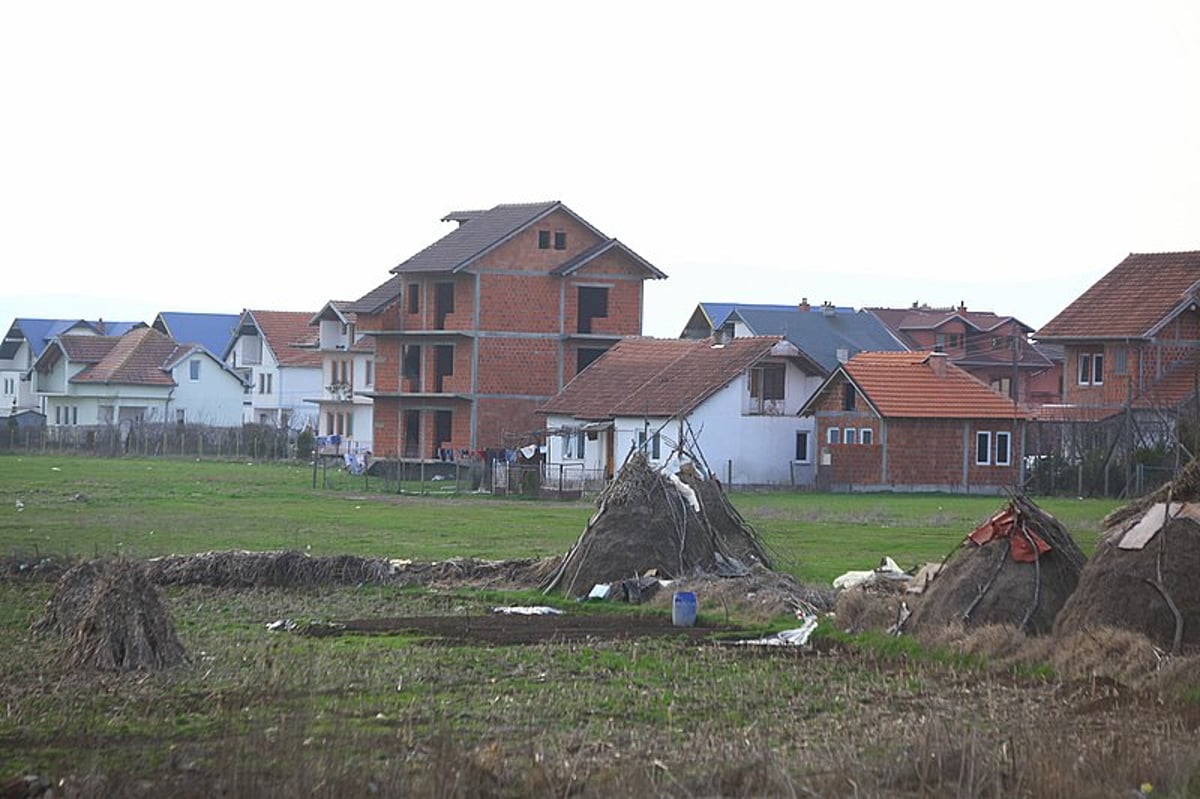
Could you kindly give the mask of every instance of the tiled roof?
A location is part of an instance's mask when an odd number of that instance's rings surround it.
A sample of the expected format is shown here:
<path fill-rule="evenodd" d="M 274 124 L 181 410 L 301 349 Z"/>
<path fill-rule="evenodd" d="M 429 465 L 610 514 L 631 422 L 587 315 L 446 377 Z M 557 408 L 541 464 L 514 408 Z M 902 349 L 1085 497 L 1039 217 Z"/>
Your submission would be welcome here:
<path fill-rule="evenodd" d="M 904 350 L 903 346 L 877 318 L 866 312 L 842 311 L 832 306 L 827 314 L 818 306 L 806 312 L 795 306 L 785 306 L 781 309 L 757 306 L 739 306 L 729 313 L 731 317 L 740 318 L 754 335 L 782 335 L 819 367 L 824 374 L 829 374 L 839 366 L 839 350 L 844 350 L 847 357 L 866 351 L 887 351 Z"/>
<path fill-rule="evenodd" d="M 402 294 L 404 279 L 402 275 L 395 275 L 362 297 L 347 306 L 347 310 L 357 313 L 374 314 L 379 312 L 395 301 L 399 300 Z"/>
<path fill-rule="evenodd" d="M 933 308 L 925 306 L 898 309 L 892 308 L 872 308 L 864 309 L 878 317 L 892 330 L 899 333 L 910 330 L 933 330 L 954 319 L 959 319 L 979 331 L 991 331 L 1011 321 L 1028 331 L 1028 326 L 1011 316 L 1002 316 L 990 311 L 970 311 L 963 308 Z"/>
<path fill-rule="evenodd" d="M 57 338 L 57 342 L 66 356 L 71 360 L 77 363 L 98 363 L 116 344 L 120 338 L 115 336 L 65 335 Z"/>
<path fill-rule="evenodd" d="M 1010 399 L 998 393 L 965 371 L 948 362 L 942 365 L 944 371 L 939 375 L 934 359 L 946 357 L 929 352 L 864 352 L 850 359 L 842 368 L 882 418 L 951 418 L 956 419 L 1029 417 L 1025 409 L 1016 410 Z"/>
<path fill-rule="evenodd" d="M 559 208 L 566 208 L 559 201 L 537 203 L 498 205 L 487 211 L 454 212 L 443 219 L 460 222 L 459 227 L 392 269 L 392 273 L 419 272 L 454 272 L 466 267 L 476 259 L 533 223 Z"/>
<path fill-rule="evenodd" d="M 134 330 L 119 338 L 101 359 L 72 378 L 72 383 L 114 383 L 132 385 L 151 385 L 172 386 L 176 383 L 165 368 L 179 346 L 174 340 L 154 329 L 143 327 Z M 68 338 L 88 338 L 84 337 L 63 337 Z"/>
<path fill-rule="evenodd" d="M 570 381 L 559 393 L 538 410 L 543 413 L 566 414 L 582 419 L 599 420 L 622 416 L 646 416 L 666 417 L 689 413 L 705 399 L 741 374 L 766 355 L 782 340 L 778 337 L 749 337 L 734 339 L 722 346 L 714 346 L 712 340 L 635 337 L 622 339 Z"/>
<path fill-rule="evenodd" d="M 1052 340 L 1150 338 L 1159 324 L 1172 316 L 1179 307 L 1197 299 L 1200 276 L 1200 251 L 1139 254 L 1133 252 L 1035 333 L 1037 338 Z"/>
<path fill-rule="evenodd" d="M 315 313 L 310 311 L 303 312 L 251 310 L 246 312 L 251 318 L 270 348 L 279 364 L 284 366 L 317 367 L 322 366 L 322 354 L 316 349 L 317 335 L 309 323 Z"/>
<path fill-rule="evenodd" d="M 237 331 L 239 316 L 234 314 L 173 312 L 159 312 L 152 326 L 179 342 L 194 342 L 204 347 L 219 358 L 225 350 Z"/>
<path fill-rule="evenodd" d="M 604 240 L 574 257 L 553 270 L 551 274 L 560 275 L 569 275 L 585 266 L 593 260 L 606 253 L 614 250 L 623 254 L 643 268 L 653 278 L 658 279 L 665 278 L 666 275 L 620 241 L 614 238 Z"/>

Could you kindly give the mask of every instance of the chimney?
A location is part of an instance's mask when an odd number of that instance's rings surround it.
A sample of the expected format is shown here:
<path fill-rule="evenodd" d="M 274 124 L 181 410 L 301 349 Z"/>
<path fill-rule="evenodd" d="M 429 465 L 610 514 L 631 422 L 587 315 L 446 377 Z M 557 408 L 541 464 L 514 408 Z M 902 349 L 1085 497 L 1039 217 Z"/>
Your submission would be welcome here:
<path fill-rule="evenodd" d="M 960 300 L 960 303 L 958 309 L 958 313 L 967 313 L 967 308 L 965 302 Z"/>
<path fill-rule="evenodd" d="M 803 297 L 798 307 L 801 312 L 807 312 L 811 310 L 811 307 L 806 297 Z"/>
<path fill-rule="evenodd" d="M 831 317 L 835 315 L 836 311 L 835 307 L 831 302 L 825 301 L 822 305 L 822 311 L 823 315 L 827 317 Z"/>
<path fill-rule="evenodd" d="M 928 358 L 927 362 L 935 376 L 940 378 L 946 376 L 946 371 L 947 357 L 945 353 L 937 352 L 932 352 Z"/>
<path fill-rule="evenodd" d="M 845 347 L 840 347 L 836 349 L 836 356 L 838 363 L 845 364 L 849 359 L 849 349 Z"/>

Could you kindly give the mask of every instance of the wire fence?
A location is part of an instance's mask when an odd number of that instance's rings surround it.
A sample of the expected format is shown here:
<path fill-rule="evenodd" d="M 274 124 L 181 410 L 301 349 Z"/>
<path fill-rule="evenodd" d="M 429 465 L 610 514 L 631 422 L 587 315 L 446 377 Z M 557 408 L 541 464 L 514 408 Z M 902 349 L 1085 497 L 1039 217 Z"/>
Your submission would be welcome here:
<path fill-rule="evenodd" d="M 0 430 L 0 451 L 13 453 L 83 455 L 97 457 L 119 457 L 123 456 L 213 458 L 265 460 L 289 459 L 296 456 L 296 432 L 264 425 L 246 425 L 234 428 L 223 428 L 195 425 L 175 425 L 124 423 L 119 425 L 38 427 Z"/>

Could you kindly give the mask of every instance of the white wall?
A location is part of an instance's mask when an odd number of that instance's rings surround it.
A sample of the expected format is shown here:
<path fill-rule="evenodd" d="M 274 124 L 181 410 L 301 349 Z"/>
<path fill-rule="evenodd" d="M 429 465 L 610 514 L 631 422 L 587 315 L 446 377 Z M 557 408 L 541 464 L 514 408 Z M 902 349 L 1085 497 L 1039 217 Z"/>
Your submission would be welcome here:
<path fill-rule="evenodd" d="M 240 426 L 242 419 L 243 385 L 239 379 L 219 362 L 204 352 L 197 351 L 174 366 L 172 375 L 177 384 L 167 412 L 171 415 L 167 422 L 175 422 L 177 410 L 184 410 L 184 422 L 188 424 L 201 424 L 222 427 Z M 190 363 L 193 359 L 200 362 L 199 380 L 191 380 Z"/>
<path fill-rule="evenodd" d="M 671 457 L 671 448 L 685 435 L 689 442 L 693 435 L 705 461 L 720 480 L 737 485 L 811 485 L 813 480 L 812 463 L 816 456 L 814 418 L 796 416 L 796 412 L 821 384 L 821 378 L 806 374 L 788 360 L 785 381 L 785 397 L 777 414 L 750 415 L 749 378 L 745 373 L 708 398 L 689 418 L 691 431 L 681 431 L 679 421 L 673 420 L 664 426 L 665 418 L 617 417 L 610 431 L 604 431 L 598 441 L 587 441 L 583 460 L 567 461 L 562 456 L 561 436 L 548 437 L 547 463 L 577 463 L 589 470 L 604 469 L 604 435 L 615 435 L 614 455 L 616 468 L 622 464 L 641 431 L 648 429 L 650 437 L 661 428 L 661 463 Z M 808 432 L 808 462 L 795 462 L 796 432 Z M 547 429 L 579 426 L 579 422 L 568 416 L 552 415 L 547 417 Z"/>

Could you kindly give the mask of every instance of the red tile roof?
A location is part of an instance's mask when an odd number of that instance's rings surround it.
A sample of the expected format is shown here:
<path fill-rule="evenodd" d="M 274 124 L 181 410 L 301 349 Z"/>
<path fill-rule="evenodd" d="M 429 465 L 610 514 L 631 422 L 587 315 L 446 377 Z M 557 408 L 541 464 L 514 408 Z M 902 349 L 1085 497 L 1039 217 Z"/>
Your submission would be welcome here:
<path fill-rule="evenodd" d="M 1011 400 L 995 391 L 965 371 L 946 361 L 945 356 L 927 352 L 864 352 L 853 357 L 842 367 L 882 418 L 1028 418 L 1028 411 L 1016 408 Z M 935 359 L 943 359 L 940 373 Z"/>
<path fill-rule="evenodd" d="M 723 346 L 714 346 L 711 339 L 663 339 L 636 337 L 622 339 L 568 383 L 559 393 L 538 410 L 543 413 L 566 414 L 582 419 L 601 420 L 621 416 L 647 416 L 664 417 L 689 413 L 708 397 L 743 373 L 770 352 L 783 337 L 748 337 L 732 339 Z"/>
<path fill-rule="evenodd" d="M 152 328 L 140 328 L 131 331 L 119 339 L 101 359 L 72 378 L 72 383 L 114 383 L 132 385 L 150 385 L 173 386 L 175 382 L 166 368 L 179 349 L 179 345 L 169 337 Z"/>
<path fill-rule="evenodd" d="M 321 367 L 323 355 L 316 349 L 317 341 L 317 332 L 309 325 L 316 313 L 311 311 L 305 312 L 252 310 L 247 312 L 271 349 L 280 365 Z"/>
<path fill-rule="evenodd" d="M 57 338 L 57 342 L 63 351 L 70 360 L 79 363 L 97 363 L 116 345 L 120 338 L 115 336 L 65 335 Z"/>
<path fill-rule="evenodd" d="M 1038 339 L 1053 340 L 1150 338 L 1158 324 L 1171 317 L 1181 305 L 1197 299 L 1200 279 L 1200 251 L 1169 253 L 1131 254 L 1082 294 L 1036 333 Z"/>

